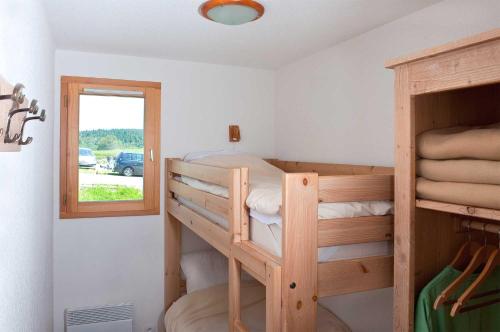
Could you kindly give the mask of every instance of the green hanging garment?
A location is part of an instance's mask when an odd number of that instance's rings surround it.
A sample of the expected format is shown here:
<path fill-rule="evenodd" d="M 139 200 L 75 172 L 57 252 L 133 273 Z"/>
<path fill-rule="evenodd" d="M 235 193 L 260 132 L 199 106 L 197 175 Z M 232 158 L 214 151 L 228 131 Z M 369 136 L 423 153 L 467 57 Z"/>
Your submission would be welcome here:
<path fill-rule="evenodd" d="M 436 310 L 433 309 L 433 304 L 435 300 L 443 290 L 459 276 L 461 272 L 448 265 L 431 281 L 423 288 L 417 300 L 415 318 L 415 332 L 422 332 L 426 331 L 435 332 L 489 332 L 500 331 L 500 304 L 495 304 L 487 306 L 467 312 L 458 314 L 454 317 L 450 317 L 450 311 L 453 304 L 442 305 Z M 500 269 L 496 268 L 487 280 L 481 285 L 477 291 L 479 293 L 500 288 Z M 477 274 L 469 277 L 450 298 L 450 300 L 456 300 L 475 279 Z M 488 296 L 468 301 L 466 305 L 481 303 L 500 296 L 500 294 Z"/>

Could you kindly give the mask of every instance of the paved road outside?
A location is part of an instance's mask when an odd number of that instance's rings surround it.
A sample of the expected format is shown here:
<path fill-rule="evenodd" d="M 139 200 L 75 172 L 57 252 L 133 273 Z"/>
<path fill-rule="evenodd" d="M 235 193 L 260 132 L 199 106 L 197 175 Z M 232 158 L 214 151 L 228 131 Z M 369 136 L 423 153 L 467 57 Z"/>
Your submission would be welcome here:
<path fill-rule="evenodd" d="M 123 176 L 117 175 L 97 174 L 87 173 L 79 173 L 79 183 L 82 185 L 109 184 L 107 185 L 122 185 L 127 186 L 134 187 L 141 190 L 143 189 L 143 177 L 136 176 L 130 177 Z"/>

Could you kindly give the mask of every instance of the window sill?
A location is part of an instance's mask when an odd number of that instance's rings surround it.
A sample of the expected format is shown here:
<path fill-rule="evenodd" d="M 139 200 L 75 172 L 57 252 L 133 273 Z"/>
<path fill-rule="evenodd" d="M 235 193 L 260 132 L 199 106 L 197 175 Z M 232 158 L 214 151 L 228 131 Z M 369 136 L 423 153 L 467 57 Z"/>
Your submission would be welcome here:
<path fill-rule="evenodd" d="M 59 216 L 60 219 L 66 219 L 89 218 L 93 218 L 114 217 L 137 216 L 160 215 L 160 209 L 154 209 L 152 210 L 135 210 L 113 211 L 109 211 L 103 212 L 105 211 L 93 212 L 79 212 L 69 213 L 61 212 Z"/>

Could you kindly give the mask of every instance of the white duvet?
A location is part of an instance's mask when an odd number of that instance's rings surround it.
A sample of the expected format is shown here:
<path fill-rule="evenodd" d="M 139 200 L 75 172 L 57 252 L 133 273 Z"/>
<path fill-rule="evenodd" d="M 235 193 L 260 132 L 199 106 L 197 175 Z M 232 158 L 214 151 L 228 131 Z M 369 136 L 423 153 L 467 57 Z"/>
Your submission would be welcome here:
<path fill-rule="evenodd" d="M 203 155 L 199 158 L 184 158 L 188 161 L 199 164 L 228 168 L 238 168 L 245 167 L 249 168 L 249 180 L 250 184 L 249 193 L 246 203 L 249 208 L 264 214 L 273 215 L 278 213 L 281 205 L 281 177 L 284 172 L 261 159 L 251 155 L 234 153 L 236 154 L 227 154 Z M 187 184 L 198 189 L 212 193 L 219 196 L 228 197 L 228 189 L 220 186 L 204 182 L 194 179 L 188 177 L 182 176 L 182 181 Z"/>
<path fill-rule="evenodd" d="M 246 203 L 250 210 L 250 215 L 266 224 L 281 224 L 280 210 L 282 200 L 281 179 L 284 172 L 280 169 L 255 156 L 240 153 L 223 151 L 214 153 L 197 153 L 186 156 L 184 160 L 194 163 L 227 168 L 236 168 L 245 167 L 249 168 L 249 194 Z M 389 201 L 369 201 L 365 202 L 327 203 L 320 203 L 318 207 L 318 219 L 329 219 L 378 215 L 384 215 L 392 213 L 393 204 Z M 197 189 L 227 198 L 229 194 L 227 188 L 185 176 L 181 176 L 180 181 Z"/>

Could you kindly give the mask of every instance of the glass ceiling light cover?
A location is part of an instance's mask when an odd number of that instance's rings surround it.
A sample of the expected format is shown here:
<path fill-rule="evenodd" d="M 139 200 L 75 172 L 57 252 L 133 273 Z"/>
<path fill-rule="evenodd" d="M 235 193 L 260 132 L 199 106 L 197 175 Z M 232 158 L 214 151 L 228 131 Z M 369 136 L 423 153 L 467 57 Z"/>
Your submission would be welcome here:
<path fill-rule="evenodd" d="M 250 0 L 209 0 L 201 5 L 200 10 L 201 15 L 210 20 L 227 25 L 239 25 L 253 21 L 261 17 L 264 12 L 264 7 L 256 1 Z"/>

